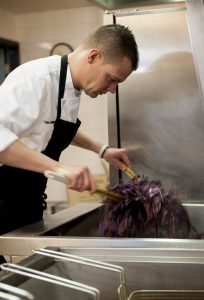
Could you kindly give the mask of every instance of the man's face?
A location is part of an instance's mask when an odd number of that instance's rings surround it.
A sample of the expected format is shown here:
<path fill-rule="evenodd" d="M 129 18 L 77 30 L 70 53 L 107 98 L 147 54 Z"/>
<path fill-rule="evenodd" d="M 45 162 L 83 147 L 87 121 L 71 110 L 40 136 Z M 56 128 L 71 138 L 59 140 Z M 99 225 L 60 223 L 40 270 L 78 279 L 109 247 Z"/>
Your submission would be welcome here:
<path fill-rule="evenodd" d="M 99 95 L 105 94 L 108 92 L 115 93 L 118 83 L 122 82 L 130 75 L 132 71 L 131 64 L 130 60 L 126 57 L 117 62 L 113 63 L 105 63 L 103 57 L 97 57 L 94 61 L 88 65 L 88 69 L 86 78 L 83 83 L 83 89 L 86 94 L 93 98 L 97 97 Z"/>

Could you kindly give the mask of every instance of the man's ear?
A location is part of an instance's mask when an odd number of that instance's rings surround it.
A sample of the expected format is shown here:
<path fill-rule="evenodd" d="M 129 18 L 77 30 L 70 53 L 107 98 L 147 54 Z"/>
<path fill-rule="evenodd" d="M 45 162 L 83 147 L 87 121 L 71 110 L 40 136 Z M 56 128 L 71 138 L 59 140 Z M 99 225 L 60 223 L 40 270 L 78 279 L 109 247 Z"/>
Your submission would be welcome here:
<path fill-rule="evenodd" d="M 98 49 L 92 49 L 89 51 L 88 58 L 88 63 L 92 64 L 97 60 L 102 58 L 102 54 L 100 50 Z"/>

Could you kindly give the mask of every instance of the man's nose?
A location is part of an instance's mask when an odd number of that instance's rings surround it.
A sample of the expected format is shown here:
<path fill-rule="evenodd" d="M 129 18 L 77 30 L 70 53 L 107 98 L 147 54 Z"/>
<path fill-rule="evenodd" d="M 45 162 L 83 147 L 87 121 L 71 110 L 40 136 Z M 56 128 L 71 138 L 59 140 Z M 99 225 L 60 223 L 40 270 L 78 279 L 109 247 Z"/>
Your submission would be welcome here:
<path fill-rule="evenodd" d="M 108 91 L 111 93 L 115 93 L 116 89 L 118 84 L 116 83 L 111 83 L 108 88 Z"/>

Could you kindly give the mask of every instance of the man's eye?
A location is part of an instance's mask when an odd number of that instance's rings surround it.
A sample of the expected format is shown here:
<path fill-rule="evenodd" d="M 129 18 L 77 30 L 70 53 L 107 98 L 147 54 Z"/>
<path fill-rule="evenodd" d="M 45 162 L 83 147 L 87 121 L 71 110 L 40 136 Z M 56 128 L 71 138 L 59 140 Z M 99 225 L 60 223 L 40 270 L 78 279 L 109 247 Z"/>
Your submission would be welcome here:
<path fill-rule="evenodd" d="M 109 83 L 118 83 L 118 81 L 110 77 L 108 77 L 107 80 Z"/>

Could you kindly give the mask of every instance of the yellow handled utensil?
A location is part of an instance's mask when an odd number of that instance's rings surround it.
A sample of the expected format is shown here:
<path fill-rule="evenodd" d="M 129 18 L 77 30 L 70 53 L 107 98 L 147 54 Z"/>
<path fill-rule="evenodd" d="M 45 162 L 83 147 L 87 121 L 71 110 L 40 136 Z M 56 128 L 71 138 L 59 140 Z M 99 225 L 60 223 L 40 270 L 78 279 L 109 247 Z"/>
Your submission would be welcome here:
<path fill-rule="evenodd" d="M 139 181 L 139 178 L 133 170 L 127 167 L 126 166 L 123 170 L 123 171 L 127 176 L 128 177 L 132 180 Z"/>
<path fill-rule="evenodd" d="M 67 185 L 68 184 L 68 180 L 65 174 L 65 171 L 61 169 L 57 170 L 59 171 L 52 171 L 48 170 L 44 172 L 45 177 L 52 179 L 59 182 L 63 183 Z M 110 198 L 114 200 L 124 200 L 124 196 L 122 194 L 114 192 L 109 191 L 105 189 L 97 188 L 96 189 L 95 193 L 101 195 L 103 195 Z"/>

